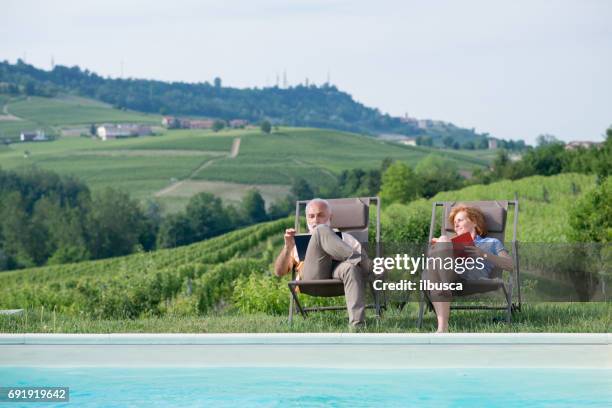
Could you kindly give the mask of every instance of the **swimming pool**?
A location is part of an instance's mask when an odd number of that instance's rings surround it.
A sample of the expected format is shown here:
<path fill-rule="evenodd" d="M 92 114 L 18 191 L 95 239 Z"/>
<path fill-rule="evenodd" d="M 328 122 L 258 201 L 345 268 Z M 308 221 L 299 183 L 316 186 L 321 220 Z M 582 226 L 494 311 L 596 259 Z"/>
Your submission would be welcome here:
<path fill-rule="evenodd" d="M 338 334 L 134 335 L 106 334 L 99 335 L 0 335 L 0 386 L 53 386 L 70 387 L 70 402 L 52 406 L 250 406 L 398 406 L 437 407 L 441 406 L 534 407 L 612 406 L 612 365 L 609 335 L 504 334 L 500 335 L 438 335 Z M 10 403 L 10 407 L 34 405 Z"/>
<path fill-rule="evenodd" d="M 146 406 L 153 407 L 182 406 L 247 407 L 266 406 L 345 406 L 349 407 L 384 406 L 450 407 L 454 406 L 519 407 L 572 407 L 583 406 L 604 407 L 612 405 L 612 376 L 609 370 L 474 369 L 441 369 L 395 370 L 357 369 L 267 368 L 82 368 L 0 368 L 0 383 L 7 385 L 53 385 L 70 387 L 70 402 L 56 406 L 100 407 L 105 406 Z"/>

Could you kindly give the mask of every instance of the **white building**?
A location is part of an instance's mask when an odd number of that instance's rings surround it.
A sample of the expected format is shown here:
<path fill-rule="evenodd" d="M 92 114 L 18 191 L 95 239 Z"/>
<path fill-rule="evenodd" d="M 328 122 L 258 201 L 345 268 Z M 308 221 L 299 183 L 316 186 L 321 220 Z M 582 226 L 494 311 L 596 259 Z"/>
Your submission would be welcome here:
<path fill-rule="evenodd" d="M 600 142 L 586 141 L 571 141 L 566 144 L 565 147 L 566 150 L 572 150 L 580 148 L 583 148 L 588 149 L 592 147 L 600 147 L 604 144 Z"/>
<path fill-rule="evenodd" d="M 152 135 L 152 130 L 150 126 L 135 124 L 106 124 L 97 127 L 96 132 L 97 136 L 104 140 L 104 141 L 119 138 L 136 137 L 144 135 Z"/>
<path fill-rule="evenodd" d="M 45 141 L 49 139 L 46 136 L 44 131 L 39 129 L 40 130 L 32 131 L 22 131 L 20 134 L 20 139 L 22 142 L 33 141 Z"/>
<path fill-rule="evenodd" d="M 407 138 L 402 139 L 398 142 L 404 145 L 412 146 L 416 146 L 417 145 L 416 138 L 411 137 L 407 137 Z"/>

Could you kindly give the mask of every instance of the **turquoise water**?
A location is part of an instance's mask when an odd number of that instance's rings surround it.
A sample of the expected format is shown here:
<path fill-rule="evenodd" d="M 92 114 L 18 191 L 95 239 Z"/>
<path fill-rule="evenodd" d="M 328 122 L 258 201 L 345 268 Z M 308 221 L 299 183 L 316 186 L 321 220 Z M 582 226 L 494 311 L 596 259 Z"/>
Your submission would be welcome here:
<path fill-rule="evenodd" d="M 368 407 L 373 406 L 398 407 L 612 407 L 612 370 L 473 369 L 382 370 L 364 369 L 204 368 L 15 368 L 0 367 L 0 386 L 66 386 L 70 388 L 70 402 L 61 404 L 39 403 L 4 403 L 0 405 L 10 407 L 64 406 L 75 407 L 167 407 L 172 406 L 233 407 L 328 407 Z"/>

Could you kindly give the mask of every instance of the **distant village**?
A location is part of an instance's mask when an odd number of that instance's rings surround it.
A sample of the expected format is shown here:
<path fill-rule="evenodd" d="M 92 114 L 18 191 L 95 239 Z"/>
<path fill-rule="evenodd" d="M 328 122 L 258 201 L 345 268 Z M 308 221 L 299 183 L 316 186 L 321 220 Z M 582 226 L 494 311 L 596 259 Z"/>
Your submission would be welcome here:
<path fill-rule="evenodd" d="M 90 125 L 90 127 L 84 126 L 70 127 L 61 129 L 61 136 L 67 137 L 84 136 L 90 136 L 97 137 L 103 141 L 126 138 L 155 135 L 156 131 L 155 127 L 150 125 L 135 123 L 114 123 L 110 124 Z M 226 122 L 218 119 L 193 119 L 170 116 L 164 116 L 161 121 L 162 127 L 168 129 L 211 129 L 218 130 L 228 127 L 234 129 L 245 128 L 249 126 L 249 121 L 242 119 L 233 119 Z M 20 142 L 36 142 L 54 140 L 48 135 L 41 128 L 33 131 L 21 131 L 20 136 Z"/>
<path fill-rule="evenodd" d="M 104 141 L 118 139 L 153 135 L 161 129 L 205 129 L 220 130 L 224 128 L 239 129 L 253 126 L 245 119 L 234 119 L 227 121 L 216 119 L 195 119 L 172 116 L 163 116 L 161 120 L 162 127 L 136 123 L 118 123 L 71 127 L 61 129 L 60 134 L 65 137 L 84 136 L 96 137 Z M 20 142 L 36 142 L 54 140 L 54 138 L 46 134 L 44 130 L 38 129 L 31 131 L 21 131 L 20 136 Z M 380 134 L 379 138 L 410 146 L 418 146 L 417 138 L 398 134 Z M 445 122 L 426 119 L 422 121 L 407 115 L 400 118 L 402 122 L 411 123 L 421 129 L 426 129 L 438 125 L 444 125 Z M 603 142 L 583 141 L 572 141 L 565 144 L 565 150 L 603 146 Z M 491 150 L 500 148 L 498 139 L 489 136 L 487 140 L 487 148 Z"/>
<path fill-rule="evenodd" d="M 219 120 L 209 119 L 191 119 L 169 116 L 163 116 L 161 125 L 169 129 L 213 129 L 215 125 L 221 122 L 223 127 L 225 126 L 225 122 Z M 234 119 L 227 122 L 228 126 L 231 128 L 243 128 L 249 125 L 248 120 L 238 119 Z"/>

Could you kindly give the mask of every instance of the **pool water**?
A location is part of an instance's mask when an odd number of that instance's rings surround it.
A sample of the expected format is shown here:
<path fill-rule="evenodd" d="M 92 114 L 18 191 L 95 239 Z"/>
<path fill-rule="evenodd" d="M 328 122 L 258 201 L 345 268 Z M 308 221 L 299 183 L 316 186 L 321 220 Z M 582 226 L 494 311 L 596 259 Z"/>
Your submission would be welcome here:
<path fill-rule="evenodd" d="M 91 368 L 84 367 L 66 368 L 22 368 L 0 367 L 0 386 L 61 386 L 70 388 L 70 403 L 8 403 L 11 408 L 19 406 L 128 407 L 208 406 L 213 407 L 325 407 L 329 406 L 350 407 L 368 407 L 373 406 L 396 407 L 416 406 L 423 407 L 612 407 L 612 370 L 600 369 L 422 369 L 408 370 L 284 368 Z"/>

